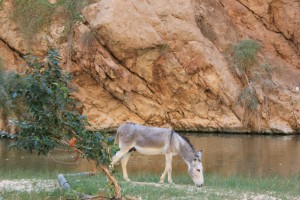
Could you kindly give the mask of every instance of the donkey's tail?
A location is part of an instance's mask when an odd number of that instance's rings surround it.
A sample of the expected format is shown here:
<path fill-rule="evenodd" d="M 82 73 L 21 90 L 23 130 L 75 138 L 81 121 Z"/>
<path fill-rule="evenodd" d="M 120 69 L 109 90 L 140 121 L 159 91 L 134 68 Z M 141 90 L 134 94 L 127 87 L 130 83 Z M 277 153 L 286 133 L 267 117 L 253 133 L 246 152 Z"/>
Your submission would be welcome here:
<path fill-rule="evenodd" d="M 114 144 L 117 144 L 119 139 L 119 131 L 117 130 L 114 142 Z"/>

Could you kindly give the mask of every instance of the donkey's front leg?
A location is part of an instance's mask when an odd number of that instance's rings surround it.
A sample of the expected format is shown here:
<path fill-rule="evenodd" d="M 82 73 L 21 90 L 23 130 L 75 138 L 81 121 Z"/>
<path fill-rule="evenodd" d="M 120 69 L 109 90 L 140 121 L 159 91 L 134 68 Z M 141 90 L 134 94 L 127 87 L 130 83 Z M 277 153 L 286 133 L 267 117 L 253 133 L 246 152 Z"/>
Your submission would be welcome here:
<path fill-rule="evenodd" d="M 167 173 L 167 168 L 165 165 L 165 169 L 163 173 L 160 178 L 160 182 L 159 183 L 163 184 L 164 182 L 165 177 Z"/>
<path fill-rule="evenodd" d="M 172 154 L 171 154 L 167 156 L 167 167 L 168 177 L 168 181 L 169 183 L 173 183 L 172 178 Z"/>
<path fill-rule="evenodd" d="M 111 170 L 113 169 L 115 164 L 126 154 L 128 153 L 129 149 L 122 149 L 116 153 L 112 158 L 112 161 L 109 167 Z"/>
<path fill-rule="evenodd" d="M 171 174 L 172 172 L 172 156 L 174 155 L 170 154 L 166 154 L 166 158 L 165 169 L 160 179 L 160 183 L 164 183 L 164 180 L 167 173 L 168 173 L 168 181 L 169 183 L 173 183 Z"/>

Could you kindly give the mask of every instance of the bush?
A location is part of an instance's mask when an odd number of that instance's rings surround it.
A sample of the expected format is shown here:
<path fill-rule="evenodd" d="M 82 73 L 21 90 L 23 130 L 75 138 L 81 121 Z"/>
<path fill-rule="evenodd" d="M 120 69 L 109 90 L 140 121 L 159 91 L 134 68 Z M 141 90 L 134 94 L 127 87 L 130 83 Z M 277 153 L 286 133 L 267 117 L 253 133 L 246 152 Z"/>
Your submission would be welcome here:
<path fill-rule="evenodd" d="M 259 103 L 256 94 L 254 86 L 254 81 L 260 81 L 262 75 L 263 67 L 257 67 L 258 59 L 257 54 L 261 47 L 260 43 L 254 40 L 249 39 L 243 40 L 236 44 L 232 46 L 231 51 L 232 58 L 230 59 L 232 65 L 235 69 L 237 73 L 246 84 L 246 85 L 241 93 L 238 101 L 246 108 L 252 111 L 257 109 Z"/>
<path fill-rule="evenodd" d="M 264 64 L 260 64 L 258 55 L 259 51 L 261 48 L 261 44 L 257 41 L 249 39 L 245 39 L 232 46 L 229 53 L 230 56 L 228 57 L 231 64 L 236 73 L 239 77 L 243 84 L 243 88 L 238 100 L 238 103 L 244 107 L 245 111 L 243 118 L 245 118 L 247 123 L 244 124 L 252 125 L 248 123 L 252 121 L 253 128 L 259 122 L 257 110 L 259 106 L 259 102 L 256 91 L 258 87 L 261 87 L 264 97 L 263 105 L 268 106 L 267 99 L 268 101 L 268 95 L 271 90 L 277 86 L 272 79 L 272 74 L 275 68 L 263 59 L 260 60 Z M 252 117 L 256 118 L 256 123 L 255 121 Z"/>
<path fill-rule="evenodd" d="M 65 31 L 66 35 L 70 35 L 73 30 L 73 25 L 76 21 L 80 21 L 82 19 L 80 13 L 81 9 L 86 5 L 94 1 L 88 0 L 81 1 L 75 0 L 58 0 L 58 2 L 54 4 L 50 4 L 48 0 L 14 0 L 14 11 L 12 15 L 12 19 L 17 23 L 29 46 L 35 36 L 35 35 L 50 24 L 53 16 L 59 14 L 61 19 L 62 17 L 66 22 Z"/>
<path fill-rule="evenodd" d="M 37 33 L 43 29 L 41 28 L 43 28 L 50 23 L 51 16 L 54 10 L 55 6 L 52 4 L 47 1 L 49 0 L 15 0 L 14 3 L 14 11 L 12 15 L 12 19 L 17 23 L 26 40 L 30 43 L 35 35 Z"/>
<path fill-rule="evenodd" d="M 255 65 L 258 61 L 257 56 L 257 54 L 261 47 L 260 43 L 257 42 L 257 41 L 249 39 L 245 40 L 240 41 L 238 44 L 237 44 L 232 47 L 233 57 L 232 61 L 234 66 L 238 71 L 240 73 L 244 73 L 249 69 Z"/>
<path fill-rule="evenodd" d="M 246 107 L 248 109 L 252 110 L 256 110 L 257 108 L 259 103 L 258 100 L 256 96 L 256 94 L 250 86 L 245 88 L 244 89 L 240 95 L 239 98 L 239 103 Z"/>

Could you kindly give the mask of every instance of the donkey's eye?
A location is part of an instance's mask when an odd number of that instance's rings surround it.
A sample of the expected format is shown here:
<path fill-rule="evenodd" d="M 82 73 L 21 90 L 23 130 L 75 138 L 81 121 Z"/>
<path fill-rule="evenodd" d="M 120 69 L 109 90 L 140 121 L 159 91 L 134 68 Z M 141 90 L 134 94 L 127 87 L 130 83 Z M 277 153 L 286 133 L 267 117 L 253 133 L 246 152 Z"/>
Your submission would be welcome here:
<path fill-rule="evenodd" d="M 196 170 L 199 172 L 202 170 L 198 169 Z"/>
<path fill-rule="evenodd" d="M 194 161 L 197 161 L 197 159 L 194 159 Z"/>

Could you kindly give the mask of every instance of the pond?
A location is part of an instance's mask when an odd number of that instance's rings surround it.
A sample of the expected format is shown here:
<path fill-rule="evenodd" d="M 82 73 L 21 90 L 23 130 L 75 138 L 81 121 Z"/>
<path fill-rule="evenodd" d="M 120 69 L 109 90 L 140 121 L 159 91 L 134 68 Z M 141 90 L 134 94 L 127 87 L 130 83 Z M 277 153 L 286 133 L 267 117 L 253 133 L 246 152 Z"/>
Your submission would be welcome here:
<path fill-rule="evenodd" d="M 278 175 L 286 177 L 291 177 L 296 175 L 300 176 L 300 136 L 291 135 L 289 136 L 269 136 L 247 135 L 215 134 L 186 134 L 197 151 L 203 149 L 203 164 L 205 172 L 216 173 L 227 176 L 232 175 L 240 175 L 261 176 Z M 8 147 L 11 141 L 7 140 L 0 140 L 0 169 L 5 171 L 14 170 L 22 170 L 29 169 L 38 171 L 49 170 L 77 172 L 82 171 L 89 171 L 93 169 L 93 163 L 84 159 L 74 160 L 74 153 L 61 149 L 53 151 L 47 156 L 39 156 L 21 151 L 12 150 L 8 151 Z M 164 156 L 145 156 L 135 152 L 131 157 L 128 163 L 128 170 L 129 176 L 134 173 L 137 174 L 150 173 L 161 174 L 164 169 Z M 173 174 L 187 174 L 187 164 L 178 156 L 173 157 Z"/>

